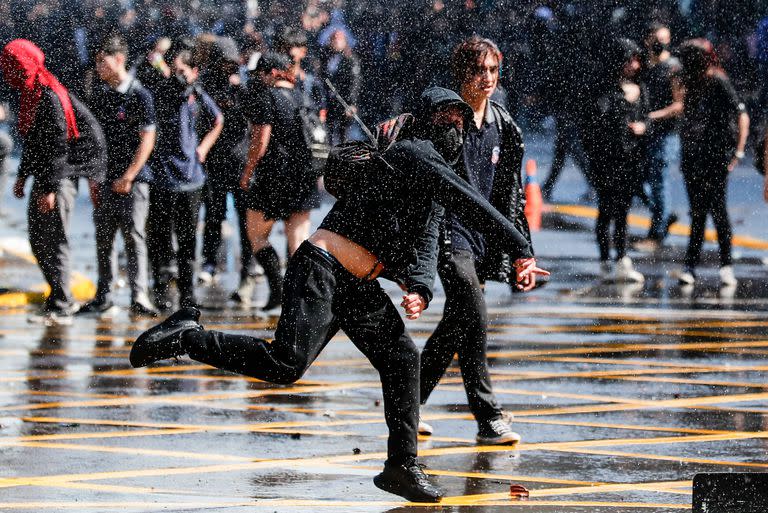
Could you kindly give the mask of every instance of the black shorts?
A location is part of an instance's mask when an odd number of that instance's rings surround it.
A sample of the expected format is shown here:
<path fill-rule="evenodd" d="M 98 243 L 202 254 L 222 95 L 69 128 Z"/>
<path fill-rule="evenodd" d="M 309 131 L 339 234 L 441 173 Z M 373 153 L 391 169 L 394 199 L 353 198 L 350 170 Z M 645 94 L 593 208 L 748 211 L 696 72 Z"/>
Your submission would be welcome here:
<path fill-rule="evenodd" d="M 266 219 L 283 220 L 295 213 L 308 211 L 320 207 L 320 197 L 317 185 L 317 180 L 311 172 L 285 173 L 262 173 L 262 170 L 257 169 L 256 176 L 248 193 L 247 207 L 252 210 L 262 212 Z"/>

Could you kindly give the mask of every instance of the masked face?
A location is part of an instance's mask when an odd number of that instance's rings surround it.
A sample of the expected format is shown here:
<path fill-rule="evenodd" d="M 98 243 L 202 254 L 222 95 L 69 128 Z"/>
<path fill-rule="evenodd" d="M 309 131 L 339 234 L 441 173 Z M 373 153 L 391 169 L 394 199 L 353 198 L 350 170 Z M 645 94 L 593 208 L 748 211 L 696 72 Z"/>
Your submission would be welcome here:
<path fill-rule="evenodd" d="M 433 125 L 429 139 L 433 142 L 436 149 L 449 165 L 453 166 L 457 163 L 462 154 L 463 144 L 463 133 L 461 129 L 454 125 Z"/>
<path fill-rule="evenodd" d="M 666 43 L 656 40 L 658 41 L 654 41 L 651 45 L 651 51 L 652 51 L 654 55 L 660 55 L 665 51 L 669 49 L 669 45 Z"/>

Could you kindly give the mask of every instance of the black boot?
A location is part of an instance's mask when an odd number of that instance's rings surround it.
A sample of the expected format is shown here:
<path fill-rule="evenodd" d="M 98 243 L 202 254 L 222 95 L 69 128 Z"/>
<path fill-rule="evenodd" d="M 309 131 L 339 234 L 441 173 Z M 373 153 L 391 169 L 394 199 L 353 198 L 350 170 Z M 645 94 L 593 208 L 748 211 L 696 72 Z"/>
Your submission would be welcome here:
<path fill-rule="evenodd" d="M 439 502 L 443 495 L 442 490 L 429 481 L 420 464 L 414 458 L 404 464 L 394 464 L 386 463 L 383 471 L 374 478 L 374 484 L 379 488 L 390 493 L 401 496 L 412 502 Z"/>
<path fill-rule="evenodd" d="M 197 308 L 184 308 L 174 313 L 164 321 L 143 333 L 137 338 L 132 347 L 129 357 L 130 362 L 133 367 L 142 367 L 160 360 L 171 358 L 182 355 L 187 352 L 182 346 L 181 341 L 184 334 L 190 331 L 200 331 L 204 328 L 199 324 L 200 312 Z"/>
<path fill-rule="evenodd" d="M 255 253 L 254 256 L 258 263 L 262 266 L 269 285 L 270 291 L 268 301 L 262 308 L 264 310 L 269 310 L 281 305 L 283 284 L 283 277 L 279 257 L 272 246 L 267 246 Z"/>

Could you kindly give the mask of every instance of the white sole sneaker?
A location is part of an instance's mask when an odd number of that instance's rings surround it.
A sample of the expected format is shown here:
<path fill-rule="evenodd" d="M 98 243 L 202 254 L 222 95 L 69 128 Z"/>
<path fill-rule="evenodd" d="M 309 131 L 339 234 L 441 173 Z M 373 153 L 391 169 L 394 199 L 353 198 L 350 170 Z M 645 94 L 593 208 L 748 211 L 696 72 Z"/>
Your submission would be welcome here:
<path fill-rule="evenodd" d="M 433 433 L 433 427 L 429 424 L 419 419 L 417 431 L 419 435 L 426 436 L 431 436 Z"/>

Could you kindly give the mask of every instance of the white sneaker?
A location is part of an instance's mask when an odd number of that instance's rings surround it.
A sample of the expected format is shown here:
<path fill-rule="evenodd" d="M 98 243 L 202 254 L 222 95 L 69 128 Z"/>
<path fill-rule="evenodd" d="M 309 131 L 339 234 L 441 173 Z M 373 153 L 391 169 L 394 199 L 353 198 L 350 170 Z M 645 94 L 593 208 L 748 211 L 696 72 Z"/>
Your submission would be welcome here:
<path fill-rule="evenodd" d="M 720 280 L 721 284 L 725 286 L 735 286 L 738 282 L 736 278 L 734 273 L 733 266 L 729 265 L 720 268 L 719 272 Z"/>
<path fill-rule="evenodd" d="M 691 270 L 685 270 L 681 271 L 678 277 L 678 283 L 685 285 L 693 285 L 696 280 L 695 276 Z"/>
<path fill-rule="evenodd" d="M 431 436 L 433 433 L 433 427 L 429 424 L 419 419 L 417 431 L 419 435 L 426 436 Z"/>
<path fill-rule="evenodd" d="M 631 283 L 642 283 L 646 280 L 641 273 L 634 269 L 632 261 L 627 255 L 616 262 L 613 275 L 616 282 Z"/>
<path fill-rule="evenodd" d="M 204 265 L 200 272 L 198 274 L 198 283 L 202 285 L 210 285 L 214 282 L 215 267 L 208 265 Z"/>
<path fill-rule="evenodd" d="M 479 430 L 476 439 L 479 444 L 486 445 L 502 445 L 515 444 L 521 440 L 521 436 L 512 430 L 510 425 L 502 418 L 498 418 L 492 420 L 479 422 Z"/>

